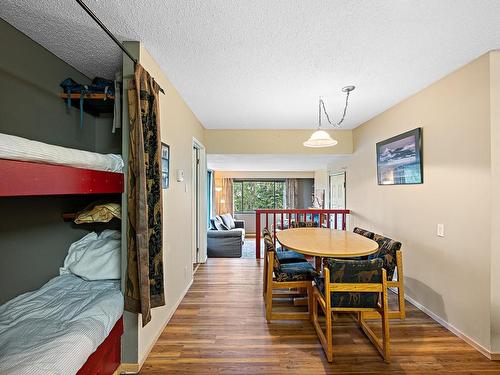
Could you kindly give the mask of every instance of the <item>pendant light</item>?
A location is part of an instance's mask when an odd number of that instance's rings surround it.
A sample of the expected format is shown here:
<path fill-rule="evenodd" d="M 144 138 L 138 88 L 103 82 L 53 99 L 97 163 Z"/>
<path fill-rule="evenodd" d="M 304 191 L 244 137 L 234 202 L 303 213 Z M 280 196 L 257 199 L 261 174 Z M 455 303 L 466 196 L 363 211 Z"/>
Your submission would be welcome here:
<path fill-rule="evenodd" d="M 335 146 L 339 141 L 332 139 L 330 135 L 325 131 L 321 129 L 322 113 L 324 113 L 328 122 L 333 126 L 338 128 L 345 118 L 348 105 L 348 99 L 351 91 L 355 90 L 355 86 L 347 86 L 342 88 L 342 92 L 346 92 L 346 98 L 345 105 L 342 118 L 338 123 L 332 123 L 326 110 L 325 105 L 321 97 L 319 99 L 318 124 L 318 128 L 310 137 L 307 141 L 303 142 L 304 147 L 317 148 L 328 147 Z"/>

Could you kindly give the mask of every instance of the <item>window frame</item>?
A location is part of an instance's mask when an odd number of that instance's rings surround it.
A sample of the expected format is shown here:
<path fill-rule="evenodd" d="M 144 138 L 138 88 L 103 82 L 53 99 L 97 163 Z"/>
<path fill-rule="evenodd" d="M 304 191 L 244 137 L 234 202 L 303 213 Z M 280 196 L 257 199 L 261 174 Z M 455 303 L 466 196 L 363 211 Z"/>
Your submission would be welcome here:
<path fill-rule="evenodd" d="M 277 178 L 279 179 L 273 178 L 268 179 L 262 178 L 255 179 L 243 178 L 237 178 L 233 180 L 233 205 L 235 214 L 253 214 L 257 210 L 262 208 L 253 208 L 253 210 L 248 211 L 242 210 L 244 211 L 236 211 L 236 201 L 234 193 L 234 185 L 237 183 L 241 183 L 241 208 L 245 207 L 244 206 L 244 193 L 243 184 L 246 183 L 273 182 L 273 203 L 274 208 L 269 209 L 280 209 L 276 207 L 276 183 L 283 183 L 283 206 L 285 206 L 286 192 L 285 194 L 286 184 L 285 186 L 286 179 L 282 178 L 283 179 Z"/>

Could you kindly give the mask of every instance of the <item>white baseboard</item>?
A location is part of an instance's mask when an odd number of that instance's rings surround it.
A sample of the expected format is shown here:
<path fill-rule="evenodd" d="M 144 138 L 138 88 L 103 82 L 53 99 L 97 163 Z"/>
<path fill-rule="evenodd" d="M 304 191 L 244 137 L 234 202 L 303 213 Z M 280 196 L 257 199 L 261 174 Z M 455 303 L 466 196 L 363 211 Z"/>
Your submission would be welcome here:
<path fill-rule="evenodd" d="M 405 294 L 405 299 L 445 328 L 463 340 L 489 359 L 492 360 L 500 360 L 500 353 L 493 353 L 484 347 L 452 325 L 430 310 L 412 298 Z"/>
<path fill-rule="evenodd" d="M 192 285 L 193 279 L 191 280 L 176 302 L 172 308 L 169 312 L 161 328 L 157 333 L 154 339 L 140 360 L 138 364 L 132 363 L 125 363 L 121 364 L 120 369 L 121 374 L 133 373 L 137 374 L 141 369 L 144 363 L 158 339 L 165 329 L 167 325 L 185 296 L 188 291 Z"/>

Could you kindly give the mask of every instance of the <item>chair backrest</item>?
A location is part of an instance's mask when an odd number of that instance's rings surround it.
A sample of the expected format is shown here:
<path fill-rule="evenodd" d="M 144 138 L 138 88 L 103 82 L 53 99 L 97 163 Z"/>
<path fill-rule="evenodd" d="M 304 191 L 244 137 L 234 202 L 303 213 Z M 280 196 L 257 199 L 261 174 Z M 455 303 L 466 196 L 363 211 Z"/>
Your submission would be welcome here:
<path fill-rule="evenodd" d="M 353 230 L 354 233 L 361 235 L 370 239 L 373 239 L 375 235 L 375 233 L 364 229 L 359 227 L 355 227 Z"/>
<path fill-rule="evenodd" d="M 293 228 L 297 228 L 314 227 L 319 227 L 319 223 L 318 222 L 310 221 L 293 221 L 290 223 L 290 227 Z"/>
<path fill-rule="evenodd" d="M 265 228 L 264 227 L 262 231 L 262 235 L 263 237 L 270 236 L 271 236 L 271 234 L 268 228 L 266 227 Z"/>
<path fill-rule="evenodd" d="M 269 257 L 269 253 L 274 253 L 274 256 L 273 267 L 276 271 L 277 270 L 279 269 L 280 265 L 278 258 L 276 256 L 276 250 L 272 239 L 269 235 L 269 237 L 265 236 L 264 239 L 265 248 L 266 252 L 266 257 Z"/>
<path fill-rule="evenodd" d="M 325 260 L 326 271 L 324 275 L 329 274 L 330 280 L 328 290 L 332 291 L 331 295 L 331 307 L 364 308 L 376 308 L 378 303 L 379 293 L 383 289 L 379 288 L 375 291 L 365 291 L 376 289 L 372 287 L 366 288 L 364 292 L 362 287 L 358 288 L 352 288 L 352 290 L 343 292 L 335 291 L 336 285 L 343 284 L 377 284 L 382 285 L 384 272 L 382 259 L 378 258 L 370 260 L 345 260 L 330 258 Z M 361 291 L 354 291 L 355 289 Z"/>
<path fill-rule="evenodd" d="M 396 252 L 401 249 L 402 244 L 398 241 L 392 239 L 378 234 L 375 234 L 373 239 L 379 244 L 379 248 L 377 252 L 369 256 L 368 259 L 373 259 L 378 258 L 382 259 L 384 263 L 384 267 L 387 272 L 387 276 L 388 280 L 392 280 L 394 275 L 395 270 L 397 263 Z"/>

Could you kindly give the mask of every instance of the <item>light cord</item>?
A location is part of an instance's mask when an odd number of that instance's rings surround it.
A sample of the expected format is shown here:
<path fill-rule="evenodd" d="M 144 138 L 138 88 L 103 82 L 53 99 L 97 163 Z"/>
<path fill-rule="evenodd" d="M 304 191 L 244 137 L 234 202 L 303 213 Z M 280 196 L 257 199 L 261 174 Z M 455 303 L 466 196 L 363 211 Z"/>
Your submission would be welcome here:
<path fill-rule="evenodd" d="M 320 96 L 319 101 L 319 124 L 318 128 L 321 128 L 321 117 L 322 119 L 321 113 L 322 109 L 325 115 L 327 120 L 330 124 L 331 125 L 335 127 L 339 127 L 343 122 L 345 119 L 347 111 L 349 97 L 351 90 L 347 90 L 346 93 L 345 107 L 344 108 L 342 117 L 339 122 L 333 124 L 326 110 L 324 102 Z"/>

